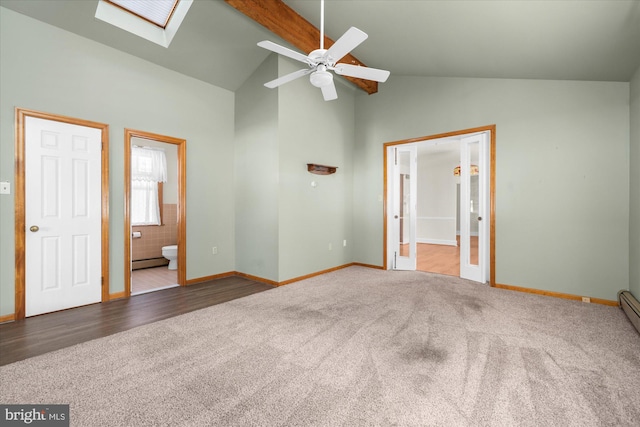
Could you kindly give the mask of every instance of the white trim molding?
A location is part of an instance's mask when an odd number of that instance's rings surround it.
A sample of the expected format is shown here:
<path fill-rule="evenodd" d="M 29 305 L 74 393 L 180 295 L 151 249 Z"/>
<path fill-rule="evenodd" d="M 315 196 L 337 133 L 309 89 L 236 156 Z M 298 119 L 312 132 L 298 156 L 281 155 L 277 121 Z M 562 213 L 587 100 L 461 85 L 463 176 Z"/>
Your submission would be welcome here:
<path fill-rule="evenodd" d="M 417 219 L 422 220 L 444 220 L 451 221 L 451 220 L 455 221 L 456 219 L 456 217 L 430 217 L 420 216 L 422 217 L 417 217 Z"/>
<path fill-rule="evenodd" d="M 177 5 L 169 22 L 164 29 L 118 7 L 113 4 L 100 0 L 97 7 L 95 15 L 96 18 L 164 47 L 167 48 L 170 44 L 193 2 L 193 0 L 180 0 Z"/>
<path fill-rule="evenodd" d="M 416 240 L 418 244 L 419 243 L 433 244 L 440 245 L 454 246 L 458 246 L 457 241 L 457 240 L 432 239 L 426 238 L 417 238 Z"/>

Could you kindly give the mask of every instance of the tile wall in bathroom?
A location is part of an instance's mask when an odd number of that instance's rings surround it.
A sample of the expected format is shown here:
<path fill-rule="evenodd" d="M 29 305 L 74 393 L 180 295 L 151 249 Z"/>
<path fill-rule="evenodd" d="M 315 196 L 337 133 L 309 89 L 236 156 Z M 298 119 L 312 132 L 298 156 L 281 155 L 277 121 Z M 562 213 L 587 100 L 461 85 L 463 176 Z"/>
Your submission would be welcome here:
<path fill-rule="evenodd" d="M 177 204 L 163 204 L 163 225 L 157 226 L 136 226 L 132 227 L 132 231 L 137 231 L 141 233 L 141 238 L 132 238 L 132 261 L 135 261 L 162 257 L 162 247 L 164 246 L 177 244 Z"/>

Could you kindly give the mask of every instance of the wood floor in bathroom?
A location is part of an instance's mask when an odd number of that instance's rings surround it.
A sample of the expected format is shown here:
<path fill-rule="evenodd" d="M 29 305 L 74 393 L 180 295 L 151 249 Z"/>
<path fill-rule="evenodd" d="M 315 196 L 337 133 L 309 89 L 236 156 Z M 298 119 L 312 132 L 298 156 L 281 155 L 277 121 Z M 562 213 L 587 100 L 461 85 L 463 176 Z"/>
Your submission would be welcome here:
<path fill-rule="evenodd" d="M 135 294 L 148 291 L 159 288 L 163 288 L 168 286 L 177 284 L 177 270 L 170 270 L 165 266 L 161 266 L 159 267 L 155 267 L 136 270 L 132 270 L 131 283 L 131 293 Z"/>

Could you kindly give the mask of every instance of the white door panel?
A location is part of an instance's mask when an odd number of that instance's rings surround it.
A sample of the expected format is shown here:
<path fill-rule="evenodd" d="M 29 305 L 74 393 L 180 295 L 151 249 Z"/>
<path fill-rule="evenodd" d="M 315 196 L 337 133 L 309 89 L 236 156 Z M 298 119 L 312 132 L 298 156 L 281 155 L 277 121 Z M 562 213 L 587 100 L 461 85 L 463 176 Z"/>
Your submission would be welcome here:
<path fill-rule="evenodd" d="M 30 316 L 101 301 L 101 129 L 87 127 L 31 117 L 27 117 L 25 129 L 25 160 L 26 164 L 25 199 L 25 265 L 26 315 Z"/>
<path fill-rule="evenodd" d="M 388 200 L 392 201 L 391 215 L 388 216 L 392 245 L 388 255 L 391 263 L 390 268 L 400 270 L 415 270 L 417 263 L 416 229 L 417 223 L 416 201 L 417 195 L 417 149 L 415 145 L 389 148 L 388 157 L 389 161 L 388 170 L 392 171 L 390 178 L 390 193 Z"/>
<path fill-rule="evenodd" d="M 461 167 L 460 176 L 460 277 L 483 283 L 487 281 L 489 270 L 488 266 L 489 256 L 488 252 L 489 224 L 489 193 L 488 189 L 490 169 L 488 151 L 489 147 L 487 133 L 481 133 L 462 138 L 460 146 L 460 163 Z"/>

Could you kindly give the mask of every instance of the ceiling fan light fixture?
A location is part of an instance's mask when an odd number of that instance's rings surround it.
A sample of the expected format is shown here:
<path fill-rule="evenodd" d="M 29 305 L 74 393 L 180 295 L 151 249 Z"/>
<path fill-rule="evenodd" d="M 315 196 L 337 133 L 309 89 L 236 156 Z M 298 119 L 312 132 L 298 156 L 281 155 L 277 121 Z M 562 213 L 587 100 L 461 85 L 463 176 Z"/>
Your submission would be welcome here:
<path fill-rule="evenodd" d="M 320 88 L 328 86 L 332 84 L 333 79 L 333 75 L 329 72 L 325 70 L 323 66 L 319 66 L 317 71 L 313 72 L 310 76 L 310 81 L 313 86 Z"/>

